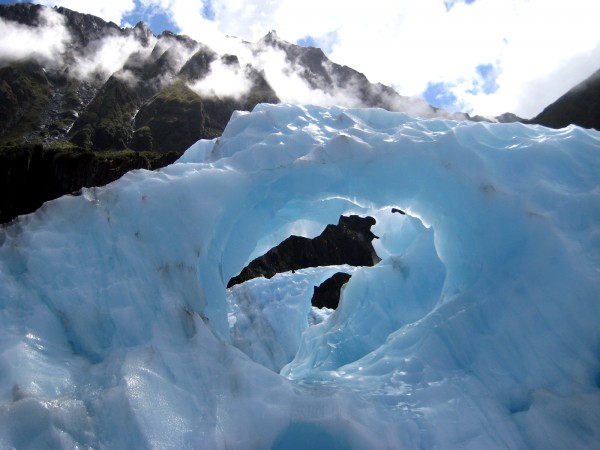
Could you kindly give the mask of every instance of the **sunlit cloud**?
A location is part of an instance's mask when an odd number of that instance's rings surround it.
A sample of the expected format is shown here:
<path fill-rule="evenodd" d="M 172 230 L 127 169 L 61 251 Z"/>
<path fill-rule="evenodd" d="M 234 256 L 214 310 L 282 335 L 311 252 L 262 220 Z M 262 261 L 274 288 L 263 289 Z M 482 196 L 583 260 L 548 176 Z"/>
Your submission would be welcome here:
<path fill-rule="evenodd" d="M 79 57 L 75 66 L 74 72 L 77 77 L 85 79 L 97 76 L 104 80 L 114 73 L 120 70 L 131 55 L 136 52 L 144 51 L 149 54 L 152 47 L 144 49 L 138 40 L 133 36 L 108 36 L 100 40 L 90 43 L 85 54 Z"/>
<path fill-rule="evenodd" d="M 112 0 L 92 1 L 70 0 L 35 0 L 34 3 L 41 4 L 47 6 L 60 6 L 80 12 L 94 15 L 103 18 L 104 20 L 111 21 L 119 25 L 122 23 L 122 19 L 124 15 L 134 10 L 136 6 L 135 0 Z"/>
<path fill-rule="evenodd" d="M 66 44 L 70 41 L 70 37 L 64 25 L 64 20 L 63 16 L 50 9 L 43 11 L 39 19 L 39 27 L 30 27 L 13 22 L 0 19 L 0 23 L 2 30 L 0 34 L 0 66 L 18 60 L 29 58 L 41 59 L 45 64 L 59 64 Z"/>
<path fill-rule="evenodd" d="M 600 3 L 587 0 L 576 0 L 567 3 L 549 0 L 517 0 L 501 2 L 496 0 L 456 1 L 430 0 L 371 1 L 307 0 L 302 2 L 278 0 L 262 1 L 213 0 L 214 19 L 213 23 L 220 32 L 255 41 L 272 29 L 276 29 L 282 38 L 291 42 L 306 42 L 323 47 L 331 59 L 365 73 L 370 80 L 393 86 L 403 95 L 423 95 L 432 83 L 441 83 L 450 88 L 457 102 L 447 106 L 482 114 L 498 114 L 510 110 L 527 117 L 534 115 L 550 102 L 597 69 L 599 58 L 600 29 L 595 22 L 600 15 Z M 483 66 L 494 67 L 493 91 L 481 86 L 487 82 L 478 71 Z M 176 20 L 187 30 L 192 25 Z M 542 83 L 544 95 L 537 95 Z M 202 9 L 197 6 L 195 14 L 201 15 Z"/>
<path fill-rule="evenodd" d="M 209 74 L 200 80 L 190 85 L 190 88 L 201 96 L 223 98 L 230 97 L 238 100 L 248 93 L 252 85 L 250 80 L 246 75 L 243 69 L 237 65 L 226 64 L 219 60 L 214 60 L 211 65 Z"/>
<path fill-rule="evenodd" d="M 597 70 L 600 59 L 600 28 L 596 25 L 600 12 L 600 2 L 581 0 L 562 2 L 555 0 L 396 0 L 355 0 L 196 0 L 127 0 L 94 2 L 42 0 L 45 5 L 59 5 L 99 16 L 123 26 L 134 23 L 137 16 L 151 23 L 158 16 L 168 18 L 174 32 L 185 34 L 210 47 L 218 53 L 237 54 L 241 61 L 249 61 L 252 57 L 241 41 L 257 42 L 272 29 L 285 41 L 321 47 L 334 62 L 351 67 L 365 74 L 371 82 L 379 82 L 393 87 L 402 95 L 424 97 L 451 110 L 463 110 L 473 114 L 494 115 L 509 111 L 525 117 L 532 117 L 573 86 Z M 288 80 L 297 92 L 301 92 L 293 77 Z M 312 98 L 307 92 L 304 103 Z M 229 39 L 224 36 L 235 36 L 240 39 Z"/>

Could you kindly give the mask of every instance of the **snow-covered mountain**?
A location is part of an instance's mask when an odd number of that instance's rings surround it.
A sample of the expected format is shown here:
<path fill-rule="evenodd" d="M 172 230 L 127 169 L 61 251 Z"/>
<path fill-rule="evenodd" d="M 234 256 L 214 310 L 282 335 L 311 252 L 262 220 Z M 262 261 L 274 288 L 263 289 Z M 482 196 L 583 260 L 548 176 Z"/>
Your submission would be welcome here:
<path fill-rule="evenodd" d="M 205 448 L 209 449 L 380 448 L 596 448 L 600 443 L 600 370 L 598 320 L 600 312 L 600 133 L 571 126 L 560 130 L 520 124 L 492 124 L 417 118 L 378 109 L 349 109 L 282 104 L 257 106 L 252 113 L 235 113 L 220 139 L 196 142 L 177 163 L 156 172 L 136 170 L 104 188 L 83 189 L 81 195 L 64 197 L 0 230 L 0 448 Z M 330 266 L 303 269 L 249 281 L 226 290 L 227 281 L 251 261 L 291 235 L 315 237 L 342 214 L 375 217 L 373 245 L 381 261 L 372 267 Z M 313 287 L 340 270 L 351 274 L 335 313 L 310 307 Z"/>

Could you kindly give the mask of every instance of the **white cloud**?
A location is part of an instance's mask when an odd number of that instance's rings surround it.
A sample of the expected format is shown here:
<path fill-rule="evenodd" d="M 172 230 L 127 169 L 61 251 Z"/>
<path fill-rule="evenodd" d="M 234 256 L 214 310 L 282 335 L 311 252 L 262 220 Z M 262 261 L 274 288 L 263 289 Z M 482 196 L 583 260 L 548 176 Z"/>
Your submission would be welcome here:
<path fill-rule="evenodd" d="M 134 0 L 112 0 L 92 1 L 70 0 L 36 0 L 36 3 L 48 6 L 61 6 L 78 12 L 90 14 L 103 18 L 104 20 L 111 21 L 119 25 L 122 23 L 123 16 L 135 9 L 136 5 Z"/>
<path fill-rule="evenodd" d="M 95 2 L 41 0 L 44 5 L 57 4 L 122 24 L 124 14 L 143 11 L 150 17 L 159 12 L 166 14 L 175 26 L 175 31 L 185 34 L 209 46 L 219 53 L 232 53 L 249 63 L 248 50 L 237 40 L 223 38 L 229 34 L 255 43 L 270 30 L 276 30 L 282 39 L 293 42 L 308 36 L 327 51 L 332 60 L 362 72 L 373 82 L 380 82 L 394 87 L 403 95 L 421 95 L 432 82 L 445 87 L 457 98 L 456 105 L 478 114 L 499 114 L 508 110 L 529 118 L 600 67 L 600 28 L 596 25 L 600 12 L 600 2 L 593 0 L 571 0 L 567 2 L 555 0 L 477 0 L 473 2 L 441 0 L 198 0 L 126 0 Z M 494 92 L 476 89 L 482 82 L 478 67 L 491 64 L 496 75 Z M 310 101 L 310 93 L 306 93 L 299 101 Z M 298 93 L 302 92 L 291 78 L 290 83 Z M 207 7 L 211 12 L 211 20 L 205 18 Z"/>
<path fill-rule="evenodd" d="M 251 82 L 240 67 L 225 64 L 219 60 L 214 60 L 210 67 L 210 73 L 204 78 L 190 85 L 190 88 L 200 95 L 206 97 L 210 97 L 215 96 L 219 98 L 230 97 L 238 99 L 247 94 L 252 86 Z"/>
<path fill-rule="evenodd" d="M 29 27 L 13 22 L 0 20 L 1 29 L 0 36 L 0 64 L 30 57 L 43 60 L 46 64 L 59 63 L 66 44 L 71 39 L 64 25 L 63 16 L 49 9 L 40 12 L 40 27 Z"/>
<path fill-rule="evenodd" d="M 307 103 L 324 106 L 329 105 L 336 105 L 352 107 L 357 107 L 361 106 L 357 96 L 349 96 L 347 91 L 335 91 L 327 93 L 321 90 L 316 90 L 310 87 L 306 81 L 299 75 L 299 69 L 293 68 L 286 59 L 286 55 L 282 50 L 266 47 L 261 52 L 254 56 L 253 64 L 260 70 L 263 70 L 266 78 L 279 97 L 283 102 L 298 103 Z"/>
<path fill-rule="evenodd" d="M 152 46 L 144 48 L 134 36 L 124 36 L 117 35 L 113 36 L 108 36 L 100 40 L 91 42 L 87 47 L 85 54 L 80 56 L 74 69 L 74 73 L 81 78 L 89 78 L 96 75 L 100 76 L 104 80 L 114 73 L 121 69 L 127 60 L 133 53 L 138 52 L 150 53 Z"/>
<path fill-rule="evenodd" d="M 223 32 L 219 29 L 218 24 L 210 20 L 206 19 L 203 15 L 204 2 L 201 0 L 194 1 L 186 0 L 139 0 L 141 4 L 144 8 L 149 8 L 153 11 L 160 10 L 165 13 L 176 27 L 178 32 L 189 36 L 198 41 L 208 45 L 216 51 L 219 51 L 220 46 L 224 45 L 225 37 Z"/>
<path fill-rule="evenodd" d="M 219 32 L 255 41 L 274 28 L 282 39 L 294 42 L 308 35 L 328 43 L 331 59 L 365 73 L 370 80 L 394 86 L 404 95 L 420 95 L 431 82 L 451 85 L 459 103 L 482 114 L 498 114 L 508 109 L 524 116 L 535 115 L 550 101 L 565 92 L 572 80 L 580 81 L 598 68 L 597 46 L 600 42 L 600 27 L 596 26 L 600 13 L 600 2 L 585 0 L 560 1 L 556 0 L 477 0 L 471 3 L 457 2 L 448 10 L 443 0 L 355 0 L 266 0 L 213 0 L 214 23 L 202 18 L 202 3 L 183 0 L 143 0 L 162 5 L 169 10 L 174 22 L 185 32 L 196 38 L 202 35 L 208 44 Z M 477 66 L 493 64 L 498 74 L 496 93 L 474 95 L 470 92 L 479 77 Z M 546 95 L 536 95 L 543 90 Z"/>

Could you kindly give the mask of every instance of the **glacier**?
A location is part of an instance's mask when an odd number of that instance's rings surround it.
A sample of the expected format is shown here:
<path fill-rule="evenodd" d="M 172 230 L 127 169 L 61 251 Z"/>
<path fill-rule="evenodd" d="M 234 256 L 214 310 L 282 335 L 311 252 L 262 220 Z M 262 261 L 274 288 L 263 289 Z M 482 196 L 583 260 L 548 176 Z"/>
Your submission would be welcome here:
<path fill-rule="evenodd" d="M 138 170 L 105 187 L 84 189 L 80 195 L 62 197 L 0 229 L 0 448 L 198 448 L 207 449 L 594 448 L 600 443 L 600 133 L 572 126 L 558 130 L 520 124 L 493 124 L 418 118 L 377 109 L 350 109 L 281 104 L 257 106 L 251 113 L 235 112 L 221 138 L 196 143 L 174 164 L 156 172 Z M 227 281 L 252 260 L 291 235 L 314 237 L 343 213 L 375 217 L 375 248 L 382 261 L 373 267 L 316 267 L 255 279 L 226 290 Z M 317 310 L 309 305 L 313 288 L 337 271 L 352 273 L 337 310 Z M 391 214 L 392 207 L 404 210 L 407 215 Z"/>

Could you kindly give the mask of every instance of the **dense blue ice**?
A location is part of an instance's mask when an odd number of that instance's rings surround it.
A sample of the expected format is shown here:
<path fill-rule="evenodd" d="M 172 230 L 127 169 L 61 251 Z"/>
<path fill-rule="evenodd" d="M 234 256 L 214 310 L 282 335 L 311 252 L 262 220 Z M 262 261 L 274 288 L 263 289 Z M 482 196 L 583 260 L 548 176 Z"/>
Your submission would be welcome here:
<path fill-rule="evenodd" d="M 178 162 L 158 172 L 134 171 L 113 184 L 56 200 L 0 230 L 0 448 L 171 448 L 244 449 L 287 448 L 590 448 L 600 446 L 600 133 L 573 127 L 557 130 L 519 124 L 491 124 L 420 119 L 383 111 L 283 105 L 258 105 L 252 113 L 236 113 L 220 139 L 196 143 Z M 377 218 L 375 247 L 382 261 L 374 267 L 321 267 L 254 280 L 226 291 L 225 285 L 245 264 L 292 234 L 314 237 L 329 223 L 337 223 L 340 214 L 370 215 Z M 311 309 L 312 288 L 340 269 L 353 273 L 336 312 Z M 393 206 L 407 212 L 406 216 L 390 213 Z"/>

